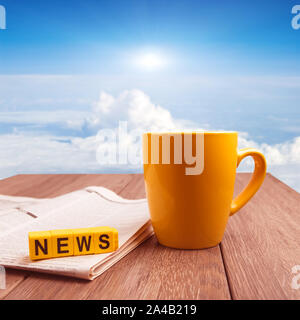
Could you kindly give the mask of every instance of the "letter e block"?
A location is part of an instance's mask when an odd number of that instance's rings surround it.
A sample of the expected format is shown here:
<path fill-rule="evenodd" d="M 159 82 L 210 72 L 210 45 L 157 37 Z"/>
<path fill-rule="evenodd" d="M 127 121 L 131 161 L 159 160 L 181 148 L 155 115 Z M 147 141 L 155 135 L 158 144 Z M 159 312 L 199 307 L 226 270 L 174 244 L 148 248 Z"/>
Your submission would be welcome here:
<path fill-rule="evenodd" d="M 38 232 L 28 232 L 30 260 L 36 260 L 45 259 L 53 257 L 52 243 L 51 238 L 51 232 L 49 231 L 42 231 Z"/>
<path fill-rule="evenodd" d="M 53 257 L 55 257 L 72 256 L 74 252 L 74 243 L 73 230 L 71 229 L 66 229 L 62 230 L 54 230 L 50 231 L 51 233 L 52 239 Z"/>
<path fill-rule="evenodd" d="M 73 229 L 74 243 L 74 255 L 79 255 L 94 254 L 94 239 L 93 235 L 92 228 L 81 228 L 79 229 Z"/>

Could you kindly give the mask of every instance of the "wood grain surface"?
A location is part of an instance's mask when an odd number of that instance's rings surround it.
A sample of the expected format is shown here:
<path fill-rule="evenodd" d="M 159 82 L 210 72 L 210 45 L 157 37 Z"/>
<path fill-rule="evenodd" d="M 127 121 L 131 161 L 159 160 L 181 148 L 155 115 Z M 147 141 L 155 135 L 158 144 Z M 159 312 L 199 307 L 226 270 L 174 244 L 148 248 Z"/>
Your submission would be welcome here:
<path fill-rule="evenodd" d="M 300 237 L 300 195 L 272 176 L 268 174 L 261 189 L 247 205 L 230 219 L 221 245 L 214 248 L 203 250 L 179 250 L 167 248 L 158 244 L 155 236 L 149 239 L 96 279 L 91 281 L 38 273 L 7 269 L 7 290 L 0 290 L 0 298 L 5 299 L 232 299 L 300 299 L 300 290 L 292 289 L 291 284 L 293 276 L 291 269 L 294 265 L 300 265 L 299 241 Z M 19 175 L 0 181 L 0 194 L 37 197 L 42 198 L 56 196 L 88 186 L 95 185 L 104 186 L 129 199 L 137 199 L 145 196 L 143 179 L 142 175 L 127 174 L 93 175 Z M 239 192 L 250 176 L 249 174 L 237 174 L 235 193 Z"/>
<path fill-rule="evenodd" d="M 261 190 L 240 212 L 230 218 L 221 247 L 233 299 L 300 299 L 300 290 L 293 289 L 291 285 L 293 277 L 292 267 L 300 264 L 300 194 L 270 175 L 267 175 Z M 237 189 L 241 188 L 243 181 L 239 176 L 236 185 Z"/>

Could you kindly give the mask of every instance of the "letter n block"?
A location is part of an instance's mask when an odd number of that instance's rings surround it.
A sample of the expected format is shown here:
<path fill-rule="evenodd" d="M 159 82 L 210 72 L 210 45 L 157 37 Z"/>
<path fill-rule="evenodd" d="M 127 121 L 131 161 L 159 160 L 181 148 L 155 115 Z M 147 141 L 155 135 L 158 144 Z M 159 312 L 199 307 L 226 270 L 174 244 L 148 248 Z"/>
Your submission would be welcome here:
<path fill-rule="evenodd" d="M 51 233 L 52 239 L 53 257 L 55 257 L 72 256 L 74 252 L 74 243 L 73 230 L 71 229 L 66 229 L 62 230 L 54 230 L 50 231 Z"/>
<path fill-rule="evenodd" d="M 49 231 L 42 231 L 38 232 L 30 232 L 28 233 L 29 243 L 29 247 L 30 259 L 32 260 L 36 260 L 49 258 L 53 257 L 52 243 L 51 238 L 51 232 Z"/>
<path fill-rule="evenodd" d="M 91 228 L 93 229 L 94 239 L 94 250 L 95 254 L 102 253 L 106 253 L 110 252 L 115 251 L 114 235 L 114 231 L 113 228 L 107 227 L 94 227 L 96 228 Z"/>
<path fill-rule="evenodd" d="M 73 229 L 74 239 L 74 255 L 79 255 L 94 254 L 94 239 L 93 235 L 92 228 L 81 228 L 79 229 Z"/>

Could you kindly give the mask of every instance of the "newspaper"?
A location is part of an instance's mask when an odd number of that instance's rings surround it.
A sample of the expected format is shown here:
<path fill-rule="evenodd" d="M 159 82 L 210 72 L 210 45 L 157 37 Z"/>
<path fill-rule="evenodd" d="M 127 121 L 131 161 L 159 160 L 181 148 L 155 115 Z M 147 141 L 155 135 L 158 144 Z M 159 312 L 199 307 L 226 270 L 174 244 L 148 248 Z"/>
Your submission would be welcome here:
<path fill-rule="evenodd" d="M 92 280 L 101 274 L 153 234 L 153 230 L 149 218 L 148 206 L 146 199 L 134 200 L 128 200 L 103 187 L 89 187 L 50 199 L 39 199 L 24 197 L 17 197 L 0 195 L 0 264 L 9 267 L 63 275 Z M 119 249 L 111 253 L 79 256 L 62 257 L 36 261 L 31 261 L 29 257 L 28 238 L 28 232 L 33 231 L 80 228 L 98 226 L 108 226 L 116 228 L 119 233 Z"/>

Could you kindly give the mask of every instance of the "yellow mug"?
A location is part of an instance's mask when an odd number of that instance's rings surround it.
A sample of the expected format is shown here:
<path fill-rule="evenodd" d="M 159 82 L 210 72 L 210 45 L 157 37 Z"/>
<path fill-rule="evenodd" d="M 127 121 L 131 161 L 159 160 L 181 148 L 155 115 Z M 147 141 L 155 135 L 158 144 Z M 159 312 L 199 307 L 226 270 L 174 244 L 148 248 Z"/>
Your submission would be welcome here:
<path fill-rule="evenodd" d="M 170 247 L 184 249 L 201 249 L 216 246 L 221 242 L 229 216 L 235 213 L 247 203 L 260 187 L 266 175 L 266 161 L 264 155 L 255 149 L 245 149 L 237 150 L 238 136 L 237 132 L 177 132 L 173 133 L 143 133 L 143 156 L 145 185 L 152 225 L 155 233 L 160 244 Z M 233 199 L 234 186 L 237 167 L 243 158 L 250 156 L 254 159 L 255 168 L 250 182 L 237 197 Z"/>

